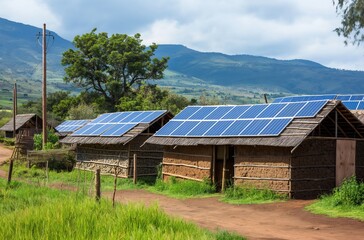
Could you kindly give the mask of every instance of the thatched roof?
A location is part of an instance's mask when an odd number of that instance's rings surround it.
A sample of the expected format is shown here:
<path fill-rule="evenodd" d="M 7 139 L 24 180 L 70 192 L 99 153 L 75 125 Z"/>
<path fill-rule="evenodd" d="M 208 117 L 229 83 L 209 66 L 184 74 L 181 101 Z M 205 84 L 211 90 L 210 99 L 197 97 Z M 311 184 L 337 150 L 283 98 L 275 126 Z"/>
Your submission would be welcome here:
<path fill-rule="evenodd" d="M 150 127 L 163 118 L 167 117 L 168 120 L 172 118 L 173 117 L 171 113 L 167 111 L 166 112 L 156 119 L 150 123 L 140 123 L 130 130 L 121 136 L 119 137 L 94 136 L 75 136 L 69 135 L 60 141 L 61 143 L 70 144 L 99 144 L 103 145 L 114 144 L 125 144 L 129 142 L 136 137 L 145 131 Z"/>
<path fill-rule="evenodd" d="M 349 136 L 359 135 L 364 136 L 364 124 L 357 119 L 340 101 L 329 101 L 315 117 L 311 118 L 295 118 L 285 129 L 279 136 L 265 137 L 257 136 L 259 137 L 175 137 L 153 136 L 146 141 L 146 143 L 171 146 L 179 146 L 177 145 L 185 146 L 208 145 L 245 145 L 266 146 L 295 147 L 304 141 L 319 126 L 322 121 L 326 119 L 331 112 L 336 108 L 340 113 L 341 119 L 346 125 L 347 130 L 351 135 Z M 352 125 L 346 124 L 346 119 L 350 121 Z M 354 130 L 348 128 L 355 128 Z"/>
<path fill-rule="evenodd" d="M 16 117 L 15 121 L 16 127 L 16 131 L 33 118 L 38 118 L 37 120 L 41 122 L 42 121 L 40 117 L 39 117 L 35 114 L 18 114 Z M 0 131 L 13 131 L 13 118 L 11 118 L 11 120 L 3 126 L 0 129 Z"/>

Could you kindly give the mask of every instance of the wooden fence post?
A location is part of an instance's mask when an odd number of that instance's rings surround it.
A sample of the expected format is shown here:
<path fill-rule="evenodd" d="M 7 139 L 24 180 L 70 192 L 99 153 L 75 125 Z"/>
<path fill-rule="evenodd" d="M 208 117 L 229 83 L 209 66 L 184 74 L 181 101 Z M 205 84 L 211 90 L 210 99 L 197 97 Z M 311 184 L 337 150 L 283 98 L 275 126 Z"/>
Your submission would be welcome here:
<path fill-rule="evenodd" d="M 137 156 L 135 153 L 133 156 L 133 183 L 136 184 L 137 182 Z"/>
<path fill-rule="evenodd" d="M 12 178 L 13 166 L 13 162 L 15 161 L 11 158 L 10 160 L 8 174 L 7 184 L 10 184 Z"/>
<path fill-rule="evenodd" d="M 113 195 L 112 199 L 113 207 L 115 207 L 115 197 L 116 193 L 117 181 L 118 173 L 117 166 L 115 166 L 115 171 L 114 186 Z"/>
<path fill-rule="evenodd" d="M 100 178 L 100 174 L 101 170 L 99 168 L 95 170 L 95 197 L 96 201 L 100 201 L 101 195 L 101 189 Z"/>
<path fill-rule="evenodd" d="M 227 147 L 225 144 L 224 149 L 224 153 L 223 164 L 222 179 L 222 184 L 221 191 L 224 192 L 225 190 L 225 186 L 226 182 L 225 177 L 226 179 L 226 147 Z"/>

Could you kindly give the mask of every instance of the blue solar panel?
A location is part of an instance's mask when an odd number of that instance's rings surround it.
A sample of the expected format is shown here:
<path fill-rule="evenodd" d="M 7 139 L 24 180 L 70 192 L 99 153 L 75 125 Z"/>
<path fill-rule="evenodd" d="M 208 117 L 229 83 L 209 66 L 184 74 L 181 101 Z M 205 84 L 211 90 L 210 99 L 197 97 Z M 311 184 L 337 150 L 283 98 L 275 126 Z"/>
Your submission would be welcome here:
<path fill-rule="evenodd" d="M 219 107 L 218 107 L 212 112 L 208 115 L 207 115 L 205 119 L 208 120 L 216 120 L 220 119 L 225 115 L 229 113 L 234 107 L 235 106 L 221 106 Z"/>
<path fill-rule="evenodd" d="M 110 128 L 108 130 L 101 134 L 101 136 L 113 136 L 118 137 L 116 136 L 121 136 L 130 130 L 138 124 L 132 124 L 128 123 L 126 124 L 115 124 Z"/>
<path fill-rule="evenodd" d="M 154 111 L 152 112 L 148 115 L 142 119 L 141 118 L 140 122 L 145 123 L 149 123 L 153 121 L 166 112 L 167 111 Z"/>
<path fill-rule="evenodd" d="M 276 136 L 280 134 L 292 120 L 292 118 L 284 118 L 280 119 L 278 118 L 276 119 L 272 119 L 272 121 L 258 134 L 261 136 Z"/>
<path fill-rule="evenodd" d="M 186 108 L 173 118 L 176 119 L 186 119 L 188 118 L 201 108 L 202 107 L 199 107 L 191 106 Z"/>
<path fill-rule="evenodd" d="M 363 100 L 363 95 L 353 95 L 352 97 L 351 95 L 350 101 Z"/>
<path fill-rule="evenodd" d="M 332 100 L 336 98 L 337 96 L 334 94 L 329 94 L 325 95 L 313 95 L 295 96 L 283 97 L 275 99 L 273 102 L 274 103 L 293 102 L 309 101 L 326 100 Z"/>
<path fill-rule="evenodd" d="M 204 135 L 205 136 L 219 136 L 235 121 L 229 120 L 225 121 L 220 121 L 213 125 Z"/>
<path fill-rule="evenodd" d="M 283 108 L 281 112 L 278 113 L 276 117 L 292 117 L 296 115 L 303 107 L 306 103 L 307 102 L 299 102 L 295 103 L 287 103 L 287 105 Z"/>
<path fill-rule="evenodd" d="M 67 120 L 59 125 L 55 128 L 58 132 L 65 133 L 73 132 L 78 129 L 90 121 L 88 120 Z"/>
<path fill-rule="evenodd" d="M 156 136 L 167 136 L 169 135 L 184 122 L 182 121 L 174 121 L 172 120 L 170 121 L 155 133 Z"/>
<path fill-rule="evenodd" d="M 358 106 L 357 109 L 358 110 L 364 110 L 364 101 L 360 101 Z"/>
<path fill-rule="evenodd" d="M 217 122 L 215 121 L 201 121 L 200 123 L 196 125 L 196 127 L 191 130 L 186 136 L 201 136 L 208 130 Z"/>
<path fill-rule="evenodd" d="M 348 95 L 339 95 L 335 98 L 338 100 L 345 101 L 343 100 L 347 101 L 345 100 L 350 100 L 350 97 L 352 96 Z"/>
<path fill-rule="evenodd" d="M 323 107 L 327 102 L 326 100 L 322 101 L 319 101 L 307 102 L 305 106 L 300 110 L 296 116 L 297 117 L 313 117 L 317 115 L 317 114 Z"/>
<path fill-rule="evenodd" d="M 78 130 L 73 133 L 72 136 L 83 135 L 84 133 L 85 132 L 91 128 L 95 126 L 93 125 L 87 125 Z"/>
<path fill-rule="evenodd" d="M 240 136 L 257 136 L 267 125 L 271 120 L 265 119 L 254 119 L 249 125 L 249 126 L 244 129 L 239 135 Z"/>
<path fill-rule="evenodd" d="M 122 112 L 118 114 L 117 114 L 115 117 L 108 122 L 112 123 L 118 123 L 123 121 L 123 119 L 124 119 L 131 113 L 127 112 Z"/>
<path fill-rule="evenodd" d="M 190 132 L 200 121 L 185 121 L 176 129 L 172 132 L 172 135 L 175 136 L 183 136 Z"/>
<path fill-rule="evenodd" d="M 188 118 L 188 119 L 195 120 L 201 120 L 203 119 L 209 114 L 217 108 L 218 107 L 214 107 L 206 106 L 208 107 L 203 107 L 201 108 Z"/>
<path fill-rule="evenodd" d="M 276 116 L 287 104 L 281 103 L 283 104 L 271 104 L 267 106 L 257 117 L 258 118 L 271 118 Z"/>
<path fill-rule="evenodd" d="M 251 120 L 236 120 L 220 135 L 225 136 L 239 136 L 240 132 L 241 132 L 253 121 Z"/>
<path fill-rule="evenodd" d="M 356 110 L 359 104 L 359 101 L 343 101 L 343 104 L 350 110 Z"/>
<path fill-rule="evenodd" d="M 260 113 L 268 106 L 267 104 L 264 104 L 260 105 L 254 105 L 251 107 L 241 115 L 238 117 L 239 119 L 250 118 L 256 118 L 259 114 Z"/>
<path fill-rule="evenodd" d="M 253 105 L 244 105 L 240 106 L 236 106 L 228 112 L 221 118 L 223 119 L 236 119 L 252 106 Z"/>

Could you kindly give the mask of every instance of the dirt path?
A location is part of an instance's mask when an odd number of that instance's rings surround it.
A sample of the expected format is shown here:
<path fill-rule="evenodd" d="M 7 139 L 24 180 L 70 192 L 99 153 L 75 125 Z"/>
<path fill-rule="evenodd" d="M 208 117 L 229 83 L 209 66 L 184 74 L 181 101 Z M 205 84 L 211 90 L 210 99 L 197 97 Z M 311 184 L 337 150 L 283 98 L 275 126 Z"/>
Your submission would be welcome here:
<path fill-rule="evenodd" d="M 311 214 L 303 209 L 305 205 L 309 204 L 313 201 L 295 200 L 281 203 L 254 205 L 243 205 L 237 206 L 219 202 L 217 198 L 209 198 L 180 200 L 171 198 L 141 190 L 130 190 L 126 191 L 118 191 L 116 197 L 118 201 L 126 203 L 131 202 L 141 202 L 147 204 L 157 203 L 166 213 L 180 217 L 195 222 L 201 226 L 212 230 L 223 229 L 236 232 L 251 239 L 300 239 L 304 240 L 311 239 L 347 239 L 356 240 L 363 239 L 364 233 L 364 222 L 343 218 L 329 218 L 324 216 Z M 106 196 L 110 197 L 112 193 L 105 193 Z"/>
<path fill-rule="evenodd" d="M 0 142 L 0 164 L 5 161 L 9 159 L 11 156 L 13 151 L 11 149 L 7 148 L 2 144 Z"/>

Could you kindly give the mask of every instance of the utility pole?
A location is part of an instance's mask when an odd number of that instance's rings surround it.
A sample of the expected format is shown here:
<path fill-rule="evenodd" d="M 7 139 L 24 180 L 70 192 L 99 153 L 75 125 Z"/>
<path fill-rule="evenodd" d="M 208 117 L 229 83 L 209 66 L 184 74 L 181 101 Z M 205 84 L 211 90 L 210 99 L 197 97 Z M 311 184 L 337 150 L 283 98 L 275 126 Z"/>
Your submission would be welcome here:
<path fill-rule="evenodd" d="M 17 85 L 18 84 L 14 83 L 13 94 L 13 137 L 16 138 L 16 124 L 17 108 Z"/>
<path fill-rule="evenodd" d="M 43 36 L 42 37 L 42 51 L 43 67 L 43 71 L 42 92 L 42 141 L 42 147 L 44 151 L 45 147 L 45 146 L 47 142 L 47 95 L 46 85 L 47 75 L 46 77 L 47 65 L 46 59 L 47 51 L 47 37 L 48 37 L 52 36 L 54 40 L 54 36 L 49 33 L 46 32 L 46 25 L 44 22 L 43 27 L 43 33 L 38 33 L 37 37 Z"/>
<path fill-rule="evenodd" d="M 43 73 L 42 92 L 42 121 L 43 119 L 42 126 L 42 132 L 43 136 L 42 147 L 44 151 L 47 141 L 47 121 L 46 102 L 47 104 L 46 96 L 47 98 L 46 89 L 46 25 L 44 22 L 43 27 L 42 43 L 43 61 Z"/>

